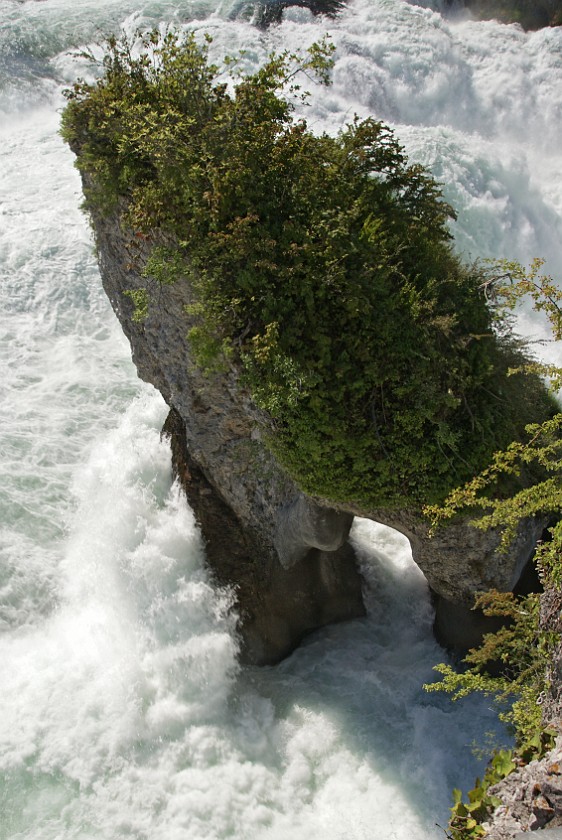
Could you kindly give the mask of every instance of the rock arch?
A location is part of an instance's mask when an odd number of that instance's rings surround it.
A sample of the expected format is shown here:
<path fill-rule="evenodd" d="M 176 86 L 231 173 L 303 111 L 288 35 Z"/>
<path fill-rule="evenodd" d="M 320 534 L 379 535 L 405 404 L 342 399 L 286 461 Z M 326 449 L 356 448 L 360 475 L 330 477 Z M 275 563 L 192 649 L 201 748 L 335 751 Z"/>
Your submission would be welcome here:
<path fill-rule="evenodd" d="M 192 362 L 186 336 L 189 326 L 184 309 L 191 299 L 187 283 L 158 287 L 156 296 L 143 272 L 150 244 L 123 231 L 117 211 L 113 216 L 94 215 L 93 222 L 103 285 L 130 344 L 139 376 L 159 389 L 171 410 L 164 432 L 171 437 L 174 465 L 200 523 L 207 545 L 209 563 L 219 583 L 233 586 L 238 600 L 243 659 L 253 663 L 274 663 L 293 650 L 304 634 L 324 624 L 363 615 L 360 578 L 347 537 L 355 515 L 373 519 L 406 534 L 411 543 L 414 560 L 424 573 L 435 596 L 442 640 L 457 640 L 459 628 L 466 627 L 475 592 L 493 587 L 509 591 L 515 584 L 538 539 L 544 523 L 525 522 L 509 553 L 498 553 L 498 533 L 480 531 L 461 518 L 429 539 L 427 523 L 412 510 L 366 510 L 305 497 L 282 469 L 262 440 L 262 430 L 267 423 L 239 383 L 235 370 L 206 377 Z M 145 287 L 153 298 L 146 320 L 134 320 L 134 302 L 125 292 Z"/>

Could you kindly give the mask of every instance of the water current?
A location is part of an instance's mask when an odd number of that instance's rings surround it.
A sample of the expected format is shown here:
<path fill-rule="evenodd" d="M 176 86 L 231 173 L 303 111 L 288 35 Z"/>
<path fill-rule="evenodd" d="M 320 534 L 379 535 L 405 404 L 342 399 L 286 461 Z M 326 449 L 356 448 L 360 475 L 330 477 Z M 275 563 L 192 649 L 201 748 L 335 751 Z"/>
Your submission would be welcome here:
<path fill-rule="evenodd" d="M 562 277 L 562 30 L 524 34 L 518 27 L 443 18 L 438 9 L 397 0 L 352 0 L 336 22 L 313 17 L 305 10 L 288 10 L 282 23 L 266 32 L 253 27 L 248 9 L 198 0 L 0 0 L 0 383 L 0 840 L 384 840 L 425 840 L 442 837 L 453 787 L 468 788 L 483 764 L 469 749 L 489 731 L 500 741 L 504 736 L 485 700 L 454 705 L 421 689 L 444 654 L 431 637 L 432 612 L 425 583 L 402 537 L 372 523 L 358 522 L 353 530 L 364 571 L 368 617 L 313 634 L 294 655 L 275 668 L 239 668 L 230 594 L 212 588 L 205 568 L 203 545 L 192 515 L 171 479 L 169 451 L 158 435 L 167 409 L 159 395 L 137 379 L 125 340 L 102 292 L 87 221 L 80 212 L 80 188 L 72 157 L 57 134 L 64 85 L 93 71 L 75 51 L 97 43 L 109 32 L 172 23 L 212 34 L 215 56 L 245 48 L 247 67 L 256 66 L 273 49 L 302 47 L 328 32 L 338 48 L 331 89 L 313 89 L 306 117 L 314 130 L 334 132 L 355 114 L 374 115 L 392 124 L 412 159 L 430 167 L 460 215 L 454 226 L 457 248 L 469 258 L 507 256 L 524 261 L 544 256 L 551 272 Z M 529 314 L 520 321 L 527 334 L 541 328 Z"/>

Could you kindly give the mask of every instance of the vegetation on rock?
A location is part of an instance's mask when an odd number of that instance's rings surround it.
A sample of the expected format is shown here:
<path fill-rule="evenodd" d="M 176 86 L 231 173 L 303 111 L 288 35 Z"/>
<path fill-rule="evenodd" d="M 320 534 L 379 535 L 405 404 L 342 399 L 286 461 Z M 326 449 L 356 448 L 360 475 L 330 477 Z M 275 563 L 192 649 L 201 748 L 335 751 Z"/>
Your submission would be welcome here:
<path fill-rule="evenodd" d="M 495 454 L 490 466 L 464 486 L 453 491 L 442 506 L 429 506 L 427 510 L 435 527 L 463 510 L 486 512 L 472 523 L 479 528 L 499 527 L 503 529 L 502 548 L 507 551 L 519 522 L 525 517 L 541 515 L 548 517 L 552 524 L 544 541 L 537 547 L 535 562 L 548 600 L 549 610 L 541 609 L 546 596 L 536 593 L 518 597 L 511 593 L 489 592 L 480 595 L 474 604 L 490 616 L 502 616 L 507 623 L 500 629 L 485 636 L 482 644 L 467 654 L 462 671 L 443 663 L 435 668 L 444 679 L 426 686 L 428 691 L 447 691 L 456 700 L 476 692 L 492 697 L 498 708 L 500 718 L 508 724 L 515 738 L 515 749 L 502 751 L 494 757 L 482 782 L 478 781 L 467 802 L 463 802 L 460 792 L 456 791 L 450 826 L 452 840 L 466 840 L 486 835 L 482 823 L 500 802 L 488 793 L 488 788 L 520 765 L 540 756 L 553 745 L 553 721 L 543 719 L 543 706 L 552 689 L 554 662 L 560 651 L 562 586 L 562 412 L 552 418 L 527 427 L 527 440 L 513 443 Z M 516 263 L 505 262 L 499 266 L 489 290 L 497 306 L 512 308 L 521 297 L 530 296 L 535 309 L 547 314 L 555 340 L 562 341 L 562 292 L 547 275 L 540 275 L 541 261 L 535 260 L 528 272 Z M 497 493 L 497 483 L 504 476 L 521 475 L 533 463 L 543 471 L 543 480 L 510 496 Z M 553 391 L 562 387 L 562 368 L 532 362 L 525 367 L 534 375 L 539 371 L 550 380 Z"/>
<path fill-rule="evenodd" d="M 442 500 L 449 490 L 478 472 L 509 440 L 520 440 L 525 425 L 552 412 L 540 378 L 507 377 L 508 370 L 524 363 L 514 339 L 497 332 L 483 290 L 482 268 L 464 265 L 453 252 L 447 225 L 454 212 L 443 200 L 439 186 L 421 166 L 411 165 L 389 129 L 375 120 L 355 121 L 336 136 L 316 135 L 294 113 L 296 97 L 305 98 L 297 82 L 303 73 L 327 81 L 333 49 L 325 43 L 312 45 L 306 56 L 274 55 L 254 74 L 239 73 L 235 59 L 226 59 L 222 70 L 211 64 L 193 36 L 151 33 L 135 45 L 111 39 L 98 83 L 79 82 L 69 93 L 62 130 L 87 178 L 86 207 L 94 214 L 119 213 L 123 227 L 155 244 L 144 273 L 158 282 L 188 284 L 190 301 L 186 324 L 196 361 L 211 372 L 234 365 L 268 420 L 268 441 L 279 460 L 306 493 L 335 502 L 348 501 L 365 510 L 383 506 L 414 506 Z M 145 317 L 151 305 L 146 289 L 131 290 L 139 317 Z"/>

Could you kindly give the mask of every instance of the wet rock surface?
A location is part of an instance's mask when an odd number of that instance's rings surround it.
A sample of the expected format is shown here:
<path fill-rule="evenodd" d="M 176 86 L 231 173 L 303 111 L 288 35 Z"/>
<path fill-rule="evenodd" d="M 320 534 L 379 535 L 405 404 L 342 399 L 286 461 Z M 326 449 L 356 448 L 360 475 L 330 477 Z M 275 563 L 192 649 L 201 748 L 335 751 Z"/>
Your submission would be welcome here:
<path fill-rule="evenodd" d="M 286 570 L 271 553 L 263 552 L 210 483 L 187 449 L 185 431 L 181 416 L 172 408 L 162 432 L 170 438 L 174 470 L 196 515 L 205 539 L 207 561 L 217 584 L 234 588 L 240 622 L 241 644 L 241 661 L 253 664 L 273 664 L 291 652 L 307 633 L 326 624 L 364 615 L 360 581 L 351 544 L 344 541 L 338 548 L 328 552 L 313 548 L 302 552 L 302 556 Z"/>

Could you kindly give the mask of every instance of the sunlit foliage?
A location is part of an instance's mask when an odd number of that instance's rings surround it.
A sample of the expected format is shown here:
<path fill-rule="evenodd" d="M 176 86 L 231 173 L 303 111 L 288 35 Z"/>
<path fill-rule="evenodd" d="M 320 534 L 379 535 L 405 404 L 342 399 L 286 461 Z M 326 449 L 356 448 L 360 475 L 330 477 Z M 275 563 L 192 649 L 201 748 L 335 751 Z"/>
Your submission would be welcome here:
<path fill-rule="evenodd" d="M 257 405 L 265 411 L 268 443 L 302 489 L 311 495 L 363 507 L 415 505 L 441 500 L 447 491 L 480 470 L 496 450 L 519 436 L 526 422 L 544 417 L 550 406 L 537 377 L 523 386 L 506 372 L 524 361 L 514 342 L 495 333 L 479 267 L 464 265 L 452 251 L 448 223 L 454 213 L 425 169 L 410 163 L 389 129 L 377 120 L 355 120 L 335 137 L 315 134 L 294 113 L 295 100 L 304 98 L 301 81 L 314 75 L 327 82 L 333 48 L 325 43 L 313 45 L 305 55 L 275 54 L 254 74 L 242 74 L 233 58 L 220 69 L 208 62 L 206 49 L 192 36 L 150 34 L 134 45 L 111 39 L 98 84 L 77 83 L 69 93 L 62 134 L 78 154 L 78 164 L 86 177 L 87 208 L 93 213 L 117 214 L 132 236 L 162 234 L 144 271 L 158 283 L 187 283 L 191 302 L 186 320 L 195 359 L 211 373 L 234 365 Z M 137 318 L 149 314 L 146 297 L 137 291 Z"/>

